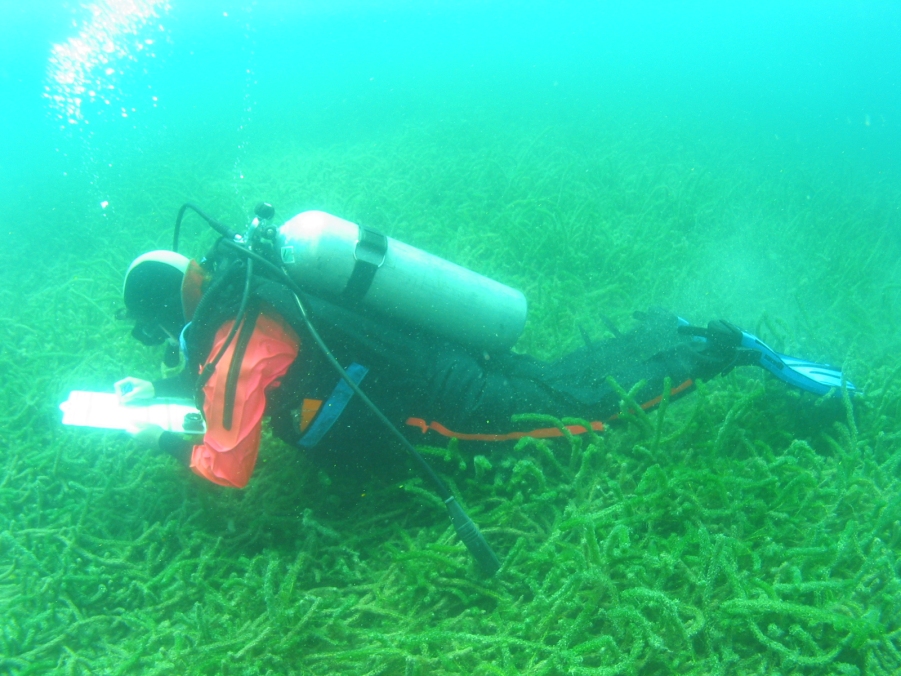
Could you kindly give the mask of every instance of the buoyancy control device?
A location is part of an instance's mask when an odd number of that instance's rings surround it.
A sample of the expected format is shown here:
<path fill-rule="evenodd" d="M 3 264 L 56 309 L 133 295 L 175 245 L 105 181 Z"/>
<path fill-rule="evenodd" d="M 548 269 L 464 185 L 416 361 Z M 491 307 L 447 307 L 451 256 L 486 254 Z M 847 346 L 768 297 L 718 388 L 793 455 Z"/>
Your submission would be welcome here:
<path fill-rule="evenodd" d="M 476 304 L 480 312 L 487 312 L 492 301 L 500 313 L 507 297 L 506 311 L 512 320 L 512 329 L 505 324 L 491 324 L 488 331 L 469 328 L 457 339 L 486 350 L 510 346 L 518 338 L 525 320 L 525 299 L 516 291 L 435 257 L 323 212 L 306 212 L 295 217 L 278 229 L 273 225 L 274 207 L 264 203 L 257 206 L 254 218 L 244 234 L 238 233 L 212 218 L 195 205 L 186 202 L 177 214 L 172 250 L 177 252 L 182 219 L 189 209 L 195 212 L 221 235 L 218 245 L 245 260 L 245 284 L 236 319 L 218 354 L 202 368 L 199 381 L 215 366 L 236 334 L 248 305 L 254 266 L 284 284 L 292 293 L 308 333 L 334 371 L 395 438 L 427 478 L 446 507 L 455 532 L 486 574 L 492 576 L 502 567 L 500 561 L 473 521 L 468 516 L 447 485 L 410 442 L 371 400 L 337 360 L 313 324 L 301 298 L 305 292 L 315 295 L 314 291 L 331 296 L 353 307 L 368 298 L 367 306 L 387 317 L 410 321 L 419 327 L 441 333 L 447 324 L 436 320 L 442 309 L 435 304 L 430 312 L 404 314 L 398 309 L 401 304 L 415 302 L 416 295 L 404 294 L 403 284 L 429 285 L 441 301 L 454 307 L 458 314 L 461 303 L 450 297 L 453 281 L 457 277 L 458 289 L 465 301 L 476 296 L 475 288 L 489 289 Z M 331 242 L 347 277 L 333 276 L 331 284 L 315 283 L 300 271 L 299 259 L 321 267 L 332 258 L 317 256 L 318 247 L 304 252 L 303 243 L 317 239 L 290 236 L 300 224 L 308 225 L 307 221 L 320 224 L 319 242 L 342 239 L 335 232 L 343 233 L 344 244 Z M 379 286 L 381 293 L 370 297 L 374 280 L 381 267 L 390 259 L 394 264 Z M 369 260 L 370 265 L 355 265 L 361 259 Z M 431 266 L 440 272 L 427 274 Z M 355 228 L 357 238 L 348 236 Z M 351 255 L 350 263 L 346 259 L 348 250 Z"/>
<path fill-rule="evenodd" d="M 423 329 L 466 346 L 491 353 L 508 349 L 514 345 L 524 329 L 528 303 L 521 292 L 474 272 L 370 229 L 321 211 L 306 211 L 295 216 L 278 228 L 275 243 L 285 269 L 295 282 L 310 293 L 352 308 L 368 311 L 403 324 Z"/>

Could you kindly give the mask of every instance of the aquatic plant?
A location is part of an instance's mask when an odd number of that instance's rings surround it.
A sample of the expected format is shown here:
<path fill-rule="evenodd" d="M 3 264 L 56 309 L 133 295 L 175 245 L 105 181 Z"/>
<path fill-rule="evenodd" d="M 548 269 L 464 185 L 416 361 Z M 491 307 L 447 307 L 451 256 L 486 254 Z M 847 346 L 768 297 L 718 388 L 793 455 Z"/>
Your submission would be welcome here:
<path fill-rule="evenodd" d="M 110 222 L 79 211 L 73 194 L 64 217 L 40 210 L 34 218 L 84 222 L 83 243 L 27 270 L 10 257 L 17 284 L 4 284 L 0 374 L 0 674 L 596 674 L 894 674 L 901 668 L 901 483 L 901 397 L 896 338 L 878 324 L 878 313 L 896 311 L 890 252 L 847 248 L 848 229 L 826 223 L 831 218 L 878 218 L 871 194 L 830 193 L 831 209 L 812 210 L 792 184 L 733 171 L 723 177 L 702 162 L 664 162 L 667 147 L 625 136 L 578 144 L 559 130 L 502 134 L 482 151 L 471 128 L 472 149 L 414 129 L 379 147 L 300 148 L 248 164 L 249 192 L 262 193 L 285 213 L 305 207 L 327 207 L 526 288 L 534 309 L 523 346 L 549 357 L 578 342 L 580 323 L 599 339 L 601 310 L 624 327 L 632 309 L 678 300 L 678 285 L 709 263 L 701 243 L 725 233 L 708 227 L 751 180 L 804 224 L 798 241 L 782 238 L 784 266 L 799 258 L 805 239 L 816 236 L 824 256 L 792 289 L 801 310 L 795 313 L 762 297 L 752 328 L 767 340 L 817 359 L 850 353 L 849 372 L 865 396 L 817 399 L 790 391 L 761 372 L 744 370 L 702 385 L 694 395 L 639 414 L 624 389 L 622 421 L 606 432 L 488 449 L 456 442 L 424 449 L 505 561 L 496 578 L 482 579 L 428 489 L 414 476 L 398 484 L 373 483 L 361 490 L 311 467 L 294 450 L 267 436 L 257 473 L 246 491 L 227 491 L 205 483 L 163 457 L 144 454 L 117 435 L 60 429 L 55 404 L 74 386 L 106 387 L 126 370 L 149 376 L 156 365 L 113 319 L 122 270 L 137 249 L 168 244 L 168 216 L 181 199 L 220 202 L 225 215 L 240 218 L 242 196 L 183 172 L 167 178 L 134 175 L 122 192 L 134 197 L 110 217 L 129 237 L 109 241 Z M 741 293 L 718 290 L 714 311 L 745 308 Z M 187 230 L 185 244 L 201 252 L 206 233 Z M 859 284 L 851 274 L 868 260 L 873 271 Z M 541 418 L 542 426 L 575 423 Z"/>

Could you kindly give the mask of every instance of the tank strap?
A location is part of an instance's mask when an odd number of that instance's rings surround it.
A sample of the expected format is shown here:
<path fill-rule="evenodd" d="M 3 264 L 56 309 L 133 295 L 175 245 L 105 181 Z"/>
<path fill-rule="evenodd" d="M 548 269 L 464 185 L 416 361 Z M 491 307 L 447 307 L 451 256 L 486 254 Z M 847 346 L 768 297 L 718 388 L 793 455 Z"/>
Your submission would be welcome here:
<path fill-rule="evenodd" d="M 301 448 L 310 449 L 317 445 L 338 419 L 343 412 L 353 395 L 353 391 L 342 378 L 327 399 L 321 406 L 318 413 L 303 435 L 295 444 Z M 356 384 L 360 383 L 368 372 L 369 368 L 355 362 L 345 369 L 347 374 Z"/>
<path fill-rule="evenodd" d="M 360 301 L 368 291 L 379 267 L 384 263 L 387 251 L 388 240 L 385 235 L 375 230 L 359 225 L 359 235 L 354 251 L 355 265 L 342 295 L 345 300 L 354 303 Z"/>

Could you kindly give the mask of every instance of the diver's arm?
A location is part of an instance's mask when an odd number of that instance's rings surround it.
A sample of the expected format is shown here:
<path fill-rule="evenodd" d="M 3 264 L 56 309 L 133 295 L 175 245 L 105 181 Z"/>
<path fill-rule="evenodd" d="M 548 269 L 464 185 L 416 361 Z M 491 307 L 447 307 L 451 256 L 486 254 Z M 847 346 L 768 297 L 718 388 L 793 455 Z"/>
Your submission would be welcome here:
<path fill-rule="evenodd" d="M 192 373 L 186 368 L 176 375 L 169 378 L 157 380 L 152 383 L 156 397 L 190 398 L 193 398 L 196 379 L 196 374 Z"/>
<path fill-rule="evenodd" d="M 197 441 L 198 437 L 187 437 L 183 434 L 165 431 L 160 425 L 148 424 L 128 430 L 137 446 L 149 449 L 158 450 L 173 457 L 186 467 L 190 467 L 192 448 Z"/>
<path fill-rule="evenodd" d="M 186 467 L 190 467 L 191 458 L 193 447 L 196 442 L 177 433 L 163 431 L 160 435 L 157 441 L 157 446 L 160 451 L 172 456 L 181 464 Z"/>
<path fill-rule="evenodd" d="M 154 384 L 149 381 L 131 377 L 127 377 L 114 383 L 114 390 L 118 397 L 121 404 L 127 404 L 134 401 L 153 398 L 155 394 Z"/>
<path fill-rule="evenodd" d="M 114 383 L 114 389 L 119 398 L 121 403 L 126 404 L 137 400 L 157 397 L 192 398 L 194 393 L 195 375 L 185 369 L 173 377 L 152 381 L 131 377 L 127 377 Z"/>

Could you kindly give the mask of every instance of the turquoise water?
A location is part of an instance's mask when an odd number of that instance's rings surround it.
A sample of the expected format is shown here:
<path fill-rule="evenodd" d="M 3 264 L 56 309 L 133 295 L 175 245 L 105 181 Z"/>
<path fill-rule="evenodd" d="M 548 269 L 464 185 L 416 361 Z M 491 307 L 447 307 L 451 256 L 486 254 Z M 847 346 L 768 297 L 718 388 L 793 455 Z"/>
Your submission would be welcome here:
<path fill-rule="evenodd" d="M 6 246 L 0 254 L 0 673 L 419 674 L 892 674 L 901 670 L 901 484 L 901 393 L 898 331 L 901 324 L 901 5 L 892 2 L 770 3 L 382 2 L 0 3 L 0 190 Z M 865 394 L 822 401 L 795 392 L 756 369 L 738 369 L 691 396 L 591 439 L 529 444 L 501 450 L 422 449 L 451 484 L 506 564 L 495 580 L 481 579 L 420 480 L 368 486 L 364 495 L 267 436 L 255 477 L 246 491 L 221 491 L 114 434 L 61 428 L 57 405 L 71 389 L 107 389 L 124 374 L 155 378 L 160 356 L 134 343 L 114 316 L 127 263 L 147 248 L 170 246 L 175 212 L 187 200 L 238 229 L 261 199 L 274 204 L 279 222 L 312 207 L 373 227 L 524 290 L 531 316 L 518 348 L 548 359 L 580 344 L 580 325 L 603 337 L 600 313 L 627 327 L 633 311 L 659 304 L 699 323 L 722 317 L 740 324 L 786 352 L 839 365 Z M 200 256 L 213 240 L 198 220 L 188 220 L 181 250 Z"/>

